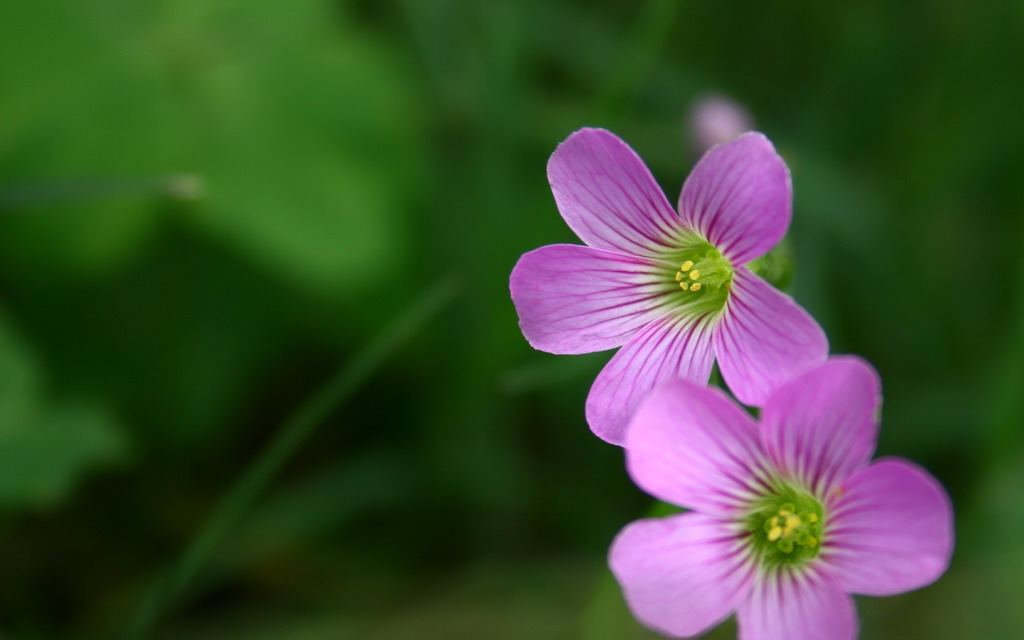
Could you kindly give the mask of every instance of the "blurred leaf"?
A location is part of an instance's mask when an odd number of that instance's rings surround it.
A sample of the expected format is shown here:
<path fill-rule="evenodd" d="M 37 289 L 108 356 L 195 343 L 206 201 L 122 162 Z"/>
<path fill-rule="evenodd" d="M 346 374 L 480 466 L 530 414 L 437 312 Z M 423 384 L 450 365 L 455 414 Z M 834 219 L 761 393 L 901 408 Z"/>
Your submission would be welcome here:
<path fill-rule="evenodd" d="M 12 429 L 30 420 L 38 400 L 40 377 L 38 367 L 33 356 L 21 337 L 9 325 L 5 316 L 0 313 L 0 434 Z"/>
<path fill-rule="evenodd" d="M 203 3 L 168 0 L 143 9 L 115 0 L 81 6 L 50 0 L 41 8 L 0 12 L 0 40 L 22 48 L 0 63 L 0 79 L 7 79 L 0 109 L 7 131 L 0 133 L 0 203 L 6 190 L 35 185 L 36 198 L 12 208 L 0 222 L 0 259 L 32 271 L 91 272 L 122 264 L 154 230 L 157 200 L 172 195 L 166 188 L 87 189 L 71 200 L 60 187 L 65 181 L 147 183 L 156 177 L 196 173 L 203 189 L 192 220 L 250 257 L 304 285 L 327 290 L 368 282 L 403 255 L 404 235 L 400 217 L 420 167 L 414 101 L 402 72 L 378 44 L 350 29 L 334 3 L 323 1 L 300 3 L 223 1 Z M 46 31 L 47 39 L 25 38 L 22 34 Z M 52 24 L 39 22 L 41 13 L 52 13 Z"/>
<path fill-rule="evenodd" d="M 0 142 L 0 260 L 35 273 L 89 274 L 116 266 L 133 253 L 152 230 L 155 221 L 154 196 L 161 193 L 145 179 L 159 170 L 159 150 L 152 148 L 150 131 L 157 128 L 154 95 L 122 72 L 122 65 L 73 7 L 55 0 L 44 0 L 31 6 L 6 4 L 0 11 L 0 81 L 6 89 L 0 96 L 0 121 L 4 121 Z M 70 180 L 78 188 L 67 189 Z"/>
<path fill-rule="evenodd" d="M 160 64 L 172 66 L 181 77 L 167 90 L 188 116 L 184 132 L 196 145 L 181 154 L 203 177 L 209 193 L 197 209 L 196 222 L 260 260 L 304 283 L 328 289 L 365 282 L 382 270 L 397 263 L 404 237 L 399 215 L 410 194 L 392 185 L 409 183 L 417 152 L 412 98 L 402 80 L 402 74 L 375 44 L 346 29 L 341 20 L 332 21 L 329 2 L 309 3 L 296 13 L 290 6 L 264 2 L 256 12 L 250 3 L 220 2 L 200 15 L 186 12 L 171 13 L 157 40 L 164 44 Z"/>
<path fill-rule="evenodd" d="M 105 411 L 90 404 L 46 401 L 43 394 L 41 377 L 30 349 L 8 325 L 5 318 L 0 315 L 0 506 L 47 506 L 64 497 L 82 474 L 95 465 L 110 461 L 122 451 L 124 444 L 116 425 Z"/>
<path fill-rule="evenodd" d="M 123 451 L 124 443 L 111 417 L 101 409 L 85 404 L 59 404 L 40 413 L 35 422 L 22 425 L 21 429 L 5 429 L 0 435 L 0 503 L 9 506 L 48 506 L 65 497 L 82 474 L 91 468 L 114 459 Z"/>

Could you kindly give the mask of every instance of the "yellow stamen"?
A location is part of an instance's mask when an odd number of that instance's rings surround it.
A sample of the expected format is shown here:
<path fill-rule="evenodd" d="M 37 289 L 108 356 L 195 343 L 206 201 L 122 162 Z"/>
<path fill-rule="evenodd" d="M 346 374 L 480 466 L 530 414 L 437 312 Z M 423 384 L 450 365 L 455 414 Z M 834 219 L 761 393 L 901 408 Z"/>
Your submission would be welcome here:
<path fill-rule="evenodd" d="M 683 262 L 680 268 L 684 272 L 689 270 L 693 267 L 694 263 L 692 261 L 688 260 L 684 262 Z"/>
<path fill-rule="evenodd" d="M 685 282 L 680 282 L 679 284 L 682 289 L 682 290 L 686 291 L 689 290 L 688 284 Z"/>
<path fill-rule="evenodd" d="M 692 291 L 696 291 L 700 290 L 701 286 L 701 284 L 699 283 L 695 283 L 691 286 L 690 290 Z"/>
<path fill-rule="evenodd" d="M 690 279 L 695 280 L 697 280 L 700 276 L 700 271 L 698 270 L 694 270 L 689 273 L 689 275 Z"/>
<path fill-rule="evenodd" d="M 681 281 L 683 277 L 684 277 L 682 272 L 677 272 L 675 275 L 675 279 L 677 282 Z"/>
<path fill-rule="evenodd" d="M 820 545 L 820 540 L 814 535 L 820 535 L 818 522 L 822 517 L 816 513 L 801 513 L 793 504 L 788 502 L 781 505 L 775 515 L 765 519 L 763 526 L 767 541 L 776 545 L 779 551 L 786 554 L 791 553 L 798 547 L 812 548 Z"/>

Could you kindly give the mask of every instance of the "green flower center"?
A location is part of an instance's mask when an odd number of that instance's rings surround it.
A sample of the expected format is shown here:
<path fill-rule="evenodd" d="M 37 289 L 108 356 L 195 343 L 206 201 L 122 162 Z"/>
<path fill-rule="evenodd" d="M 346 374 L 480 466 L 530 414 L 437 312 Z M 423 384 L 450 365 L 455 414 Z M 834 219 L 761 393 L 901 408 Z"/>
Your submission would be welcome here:
<path fill-rule="evenodd" d="M 709 312 L 718 312 L 723 308 L 727 299 L 734 272 L 732 265 L 721 253 L 710 244 L 702 239 L 693 238 L 688 240 L 687 246 L 665 258 L 674 266 L 671 275 L 677 301 L 686 307 L 688 311 Z"/>
<path fill-rule="evenodd" d="M 764 564 L 770 566 L 800 564 L 817 557 L 821 546 L 824 527 L 824 513 L 821 503 L 811 496 L 789 487 L 783 487 L 774 494 L 763 499 L 755 505 L 747 522 L 751 545 Z"/>

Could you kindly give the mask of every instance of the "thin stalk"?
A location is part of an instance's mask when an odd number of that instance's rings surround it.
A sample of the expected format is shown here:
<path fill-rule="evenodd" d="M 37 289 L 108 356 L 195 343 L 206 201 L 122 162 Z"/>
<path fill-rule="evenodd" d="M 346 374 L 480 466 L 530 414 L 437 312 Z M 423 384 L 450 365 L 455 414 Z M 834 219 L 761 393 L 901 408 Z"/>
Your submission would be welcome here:
<path fill-rule="evenodd" d="M 16 185 L 5 185 L 0 191 L 0 212 L 17 211 L 35 207 L 97 201 L 110 198 L 159 196 L 183 200 L 193 200 L 201 197 L 203 192 L 203 181 L 201 176 L 194 174 L 174 174 L 170 175 L 131 177 L 113 177 L 89 179 L 68 179 Z"/>
<path fill-rule="evenodd" d="M 431 287 L 348 362 L 328 382 L 281 425 L 273 438 L 228 489 L 202 527 L 183 551 L 169 572 L 151 588 L 130 620 L 124 638 L 134 640 L 145 638 L 154 624 L 169 610 L 223 540 L 278 474 L 283 466 L 309 438 L 325 419 L 372 375 L 396 350 L 407 342 L 429 320 L 453 299 L 458 286 L 450 279 L 446 279 Z"/>

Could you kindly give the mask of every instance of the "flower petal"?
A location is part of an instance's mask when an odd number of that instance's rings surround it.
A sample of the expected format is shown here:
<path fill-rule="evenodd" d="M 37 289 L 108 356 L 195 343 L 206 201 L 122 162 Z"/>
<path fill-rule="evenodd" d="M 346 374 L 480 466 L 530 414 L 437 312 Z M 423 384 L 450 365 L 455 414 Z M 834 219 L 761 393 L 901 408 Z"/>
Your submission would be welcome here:
<path fill-rule="evenodd" d="M 862 359 L 847 356 L 832 358 L 781 387 L 771 396 L 763 408 L 761 419 L 766 447 L 776 467 L 795 478 L 818 495 L 823 495 L 854 472 L 866 465 L 875 449 L 878 431 L 877 414 L 880 402 L 880 381 L 874 369 Z"/>
<path fill-rule="evenodd" d="M 531 345 L 543 351 L 562 354 L 577 354 L 604 350 L 620 346 L 645 325 L 665 314 L 658 308 L 665 296 L 659 292 L 656 268 L 649 260 L 577 245 L 549 245 L 523 255 L 513 269 L 510 280 L 510 289 L 524 335 Z"/>
<path fill-rule="evenodd" d="M 765 253 L 781 240 L 788 228 L 791 219 L 792 197 L 789 170 L 768 139 L 761 133 L 749 132 L 728 143 L 712 148 L 699 161 L 684 184 L 679 203 L 679 212 L 685 224 L 699 232 L 737 267 Z"/>
<path fill-rule="evenodd" d="M 852 640 L 857 637 L 858 627 L 852 598 L 848 595 L 827 575 L 807 567 L 798 569 L 784 566 L 763 576 L 755 582 L 750 597 L 740 607 L 738 612 L 739 640 Z"/>
<path fill-rule="evenodd" d="M 660 383 L 677 378 L 685 378 L 703 383 L 708 380 L 713 362 L 710 323 L 706 317 L 686 317 L 677 316 L 662 318 L 651 323 L 631 338 L 609 362 L 595 379 L 587 399 L 586 408 L 587 421 L 595 434 L 612 444 L 623 444 L 625 429 L 642 399 Z"/>
<path fill-rule="evenodd" d="M 664 501 L 706 513 L 731 516 L 770 489 L 763 480 L 767 475 L 764 468 L 765 457 L 756 422 L 720 390 L 678 379 L 660 386 L 640 406 L 626 433 L 627 468 L 634 482 L 648 493 Z"/>
<path fill-rule="evenodd" d="M 684 637 L 698 634 L 719 623 L 736 609 L 749 592 L 753 577 L 753 569 L 749 554 L 729 527 L 702 514 L 688 513 L 661 519 L 638 520 L 626 527 L 615 540 L 609 554 L 610 566 L 623 590 L 625 598 L 634 616 L 647 626 L 674 637 Z"/>
<path fill-rule="evenodd" d="M 745 268 L 740 268 L 735 271 L 729 298 L 713 335 L 714 350 L 724 379 L 737 398 L 745 404 L 759 406 L 765 402 L 772 390 L 791 379 L 804 370 L 825 360 L 828 350 L 827 338 L 815 320 L 791 299 Z"/>
<path fill-rule="evenodd" d="M 936 580 L 948 567 L 953 545 L 952 509 L 947 495 L 937 480 L 925 471 L 906 460 L 896 458 L 879 460 L 847 479 L 842 485 L 843 493 L 831 511 L 822 551 L 824 559 L 833 567 L 837 579 L 846 591 L 875 596 L 887 596 L 926 586 Z"/>
<path fill-rule="evenodd" d="M 679 219 L 647 168 L 634 151 L 614 134 L 602 129 L 581 129 L 561 143 L 549 160 L 547 171 L 550 184 L 559 210 L 570 228 L 589 246 L 637 255 L 654 255 L 664 250 L 665 239 L 674 236 L 681 225 Z"/>

